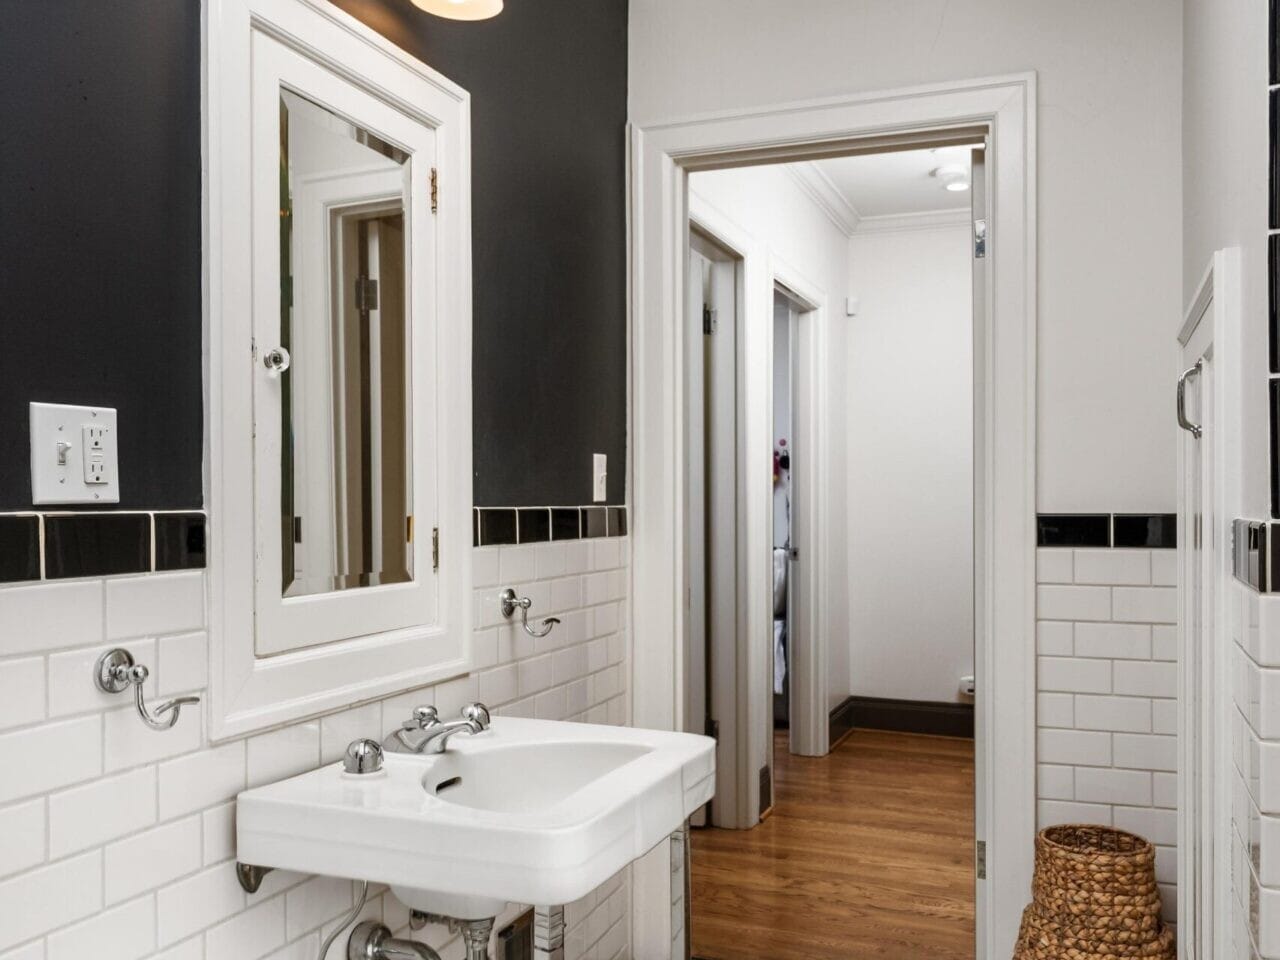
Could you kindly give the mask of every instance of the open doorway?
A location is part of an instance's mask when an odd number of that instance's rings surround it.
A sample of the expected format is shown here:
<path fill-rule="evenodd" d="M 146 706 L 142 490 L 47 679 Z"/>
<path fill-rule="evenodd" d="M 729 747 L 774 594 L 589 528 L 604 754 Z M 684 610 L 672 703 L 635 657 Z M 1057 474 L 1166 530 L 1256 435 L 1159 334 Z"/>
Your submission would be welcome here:
<path fill-rule="evenodd" d="M 975 464 L 977 393 L 973 273 L 985 271 L 981 177 L 984 140 L 696 173 L 689 176 L 689 267 L 684 318 L 688 607 L 685 677 L 686 727 L 717 738 L 717 794 L 693 838 L 692 953 L 710 960 L 852 955 L 839 949 L 968 960 L 975 956 L 974 677 L 978 569 Z M 768 446 L 759 443 L 752 409 L 768 431 Z"/>

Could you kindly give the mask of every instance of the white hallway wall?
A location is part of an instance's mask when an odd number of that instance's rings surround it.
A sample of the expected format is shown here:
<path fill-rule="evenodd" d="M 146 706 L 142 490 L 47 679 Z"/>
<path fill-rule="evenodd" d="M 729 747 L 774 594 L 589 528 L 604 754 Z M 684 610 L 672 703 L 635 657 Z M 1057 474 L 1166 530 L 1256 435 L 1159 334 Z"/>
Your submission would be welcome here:
<path fill-rule="evenodd" d="M 850 690 L 851 695 L 945 702 L 959 701 L 959 677 L 973 674 L 972 374 L 971 267 L 967 222 L 937 228 L 854 234 L 849 243 L 849 291 L 860 299 L 859 315 L 846 321 L 844 367 L 847 393 L 844 420 L 847 451 Z M 929 591 L 929 603 L 918 602 L 924 584 Z"/>
<path fill-rule="evenodd" d="M 830 341 L 828 377 L 830 410 L 842 411 L 844 375 L 841 362 L 844 329 L 842 304 L 847 283 L 847 239 L 782 166 L 763 166 L 697 173 L 690 180 L 691 193 L 750 237 L 761 255 L 776 258 L 805 278 L 828 298 L 827 322 Z M 835 706 L 848 694 L 847 605 L 839 586 L 846 582 L 844 550 L 833 550 L 830 575 L 835 586 L 827 620 L 830 631 L 828 707 Z M 834 476 L 842 476 L 845 462 L 839 427 L 833 424 L 830 466 Z M 771 341 L 773 328 L 773 298 L 771 288 L 756 300 L 762 307 L 754 322 L 764 324 Z M 845 508 L 839 489 L 834 489 L 827 523 L 832 530 L 844 530 Z M 762 735 L 760 744 L 753 745 L 753 755 L 763 761 L 766 747 Z M 771 470 L 770 463 L 760 463 L 761 472 Z M 761 550 L 769 551 L 771 544 L 761 543 Z"/>
<path fill-rule="evenodd" d="M 1039 511 L 1173 511 L 1175 496 L 1175 445 L 1169 414 L 1170 373 L 1177 360 L 1171 335 L 1181 311 L 1181 5 L 1164 0 L 1086 0 L 1069 4 L 1022 0 L 810 0 L 798 5 L 763 0 L 632 0 L 630 11 L 630 116 L 639 125 L 722 111 L 1032 70 L 1038 72 L 1039 366 L 1037 501 Z M 1200 0 L 1206 11 L 1219 0 Z"/>

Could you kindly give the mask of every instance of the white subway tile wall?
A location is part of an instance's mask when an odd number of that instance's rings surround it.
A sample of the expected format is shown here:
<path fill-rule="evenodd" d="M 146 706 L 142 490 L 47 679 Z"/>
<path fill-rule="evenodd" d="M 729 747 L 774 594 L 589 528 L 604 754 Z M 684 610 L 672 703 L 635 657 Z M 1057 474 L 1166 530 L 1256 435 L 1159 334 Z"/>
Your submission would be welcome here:
<path fill-rule="evenodd" d="M 1232 742 L 1232 881 L 1236 956 L 1244 960 L 1254 957 L 1280 959 L 1280 726 L 1273 720 L 1274 699 L 1280 692 L 1280 595 L 1261 595 L 1243 583 L 1232 581 L 1227 598 L 1229 628 L 1231 632 Z M 1268 706 L 1259 699 L 1273 697 Z"/>
<path fill-rule="evenodd" d="M 352 882 L 276 872 L 255 896 L 243 893 L 234 876 L 234 797 L 243 788 L 334 761 L 352 738 L 386 735 L 418 704 L 434 702 L 446 716 L 479 698 L 500 714 L 618 724 L 627 723 L 627 540 L 612 538 L 474 549 L 476 668 L 474 674 L 218 746 L 207 743 L 200 709 L 184 711 L 178 726 L 159 734 L 144 727 L 124 698 L 103 696 L 92 687 L 91 667 L 100 652 L 118 641 L 152 669 L 152 695 L 204 694 L 208 668 L 202 571 L 0 588 L 0 668 L 11 681 L 0 706 L 0 750 L 8 770 L 0 787 L 0 960 L 258 960 L 311 960 L 334 923 L 355 902 Z M 566 910 L 567 960 L 615 960 L 626 955 L 630 944 L 626 871 Z M 507 584 L 533 597 L 536 614 L 560 616 L 562 623 L 548 637 L 534 641 L 500 616 L 496 595 Z M 364 912 L 409 937 L 407 909 L 379 887 Z M 463 956 L 460 940 L 437 925 L 416 933 L 450 960 Z M 345 958 L 345 940 L 340 939 L 328 956 Z"/>
<path fill-rule="evenodd" d="M 1176 550 L 1040 548 L 1037 552 L 1038 606 L 1037 794 L 1039 827 L 1066 822 L 1101 823 L 1140 833 L 1157 845 L 1157 874 L 1167 921 L 1176 920 Z"/>

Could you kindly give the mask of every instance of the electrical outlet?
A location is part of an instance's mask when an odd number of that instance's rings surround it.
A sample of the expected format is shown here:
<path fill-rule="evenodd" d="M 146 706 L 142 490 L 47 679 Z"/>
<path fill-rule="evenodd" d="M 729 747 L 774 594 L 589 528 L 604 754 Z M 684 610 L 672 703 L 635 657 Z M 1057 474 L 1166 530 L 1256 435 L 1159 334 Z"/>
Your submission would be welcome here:
<path fill-rule="evenodd" d="M 120 501 L 117 456 L 116 409 L 40 403 L 30 403 L 30 421 L 32 500 L 33 504 L 116 503 Z"/>
<path fill-rule="evenodd" d="M 605 502 L 607 498 L 607 455 L 596 453 L 593 457 L 593 502 Z"/>

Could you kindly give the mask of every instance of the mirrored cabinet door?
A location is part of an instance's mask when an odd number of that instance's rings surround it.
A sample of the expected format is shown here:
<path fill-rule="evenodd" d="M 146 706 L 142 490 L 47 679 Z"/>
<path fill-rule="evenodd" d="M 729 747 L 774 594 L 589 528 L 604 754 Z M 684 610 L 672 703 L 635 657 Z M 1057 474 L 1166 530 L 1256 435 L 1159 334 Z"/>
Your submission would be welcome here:
<path fill-rule="evenodd" d="M 434 447 L 437 386 L 434 371 L 434 226 L 431 191 L 436 132 L 263 33 L 253 39 L 253 190 L 254 194 L 253 367 L 255 539 L 255 651 L 260 656 L 436 622 L 437 598 L 431 539 L 438 510 Z"/>

